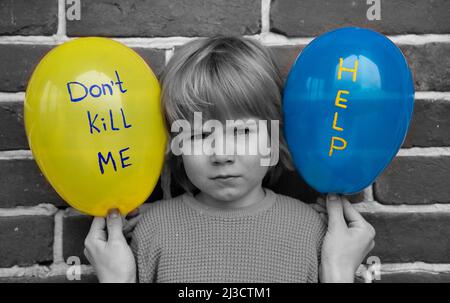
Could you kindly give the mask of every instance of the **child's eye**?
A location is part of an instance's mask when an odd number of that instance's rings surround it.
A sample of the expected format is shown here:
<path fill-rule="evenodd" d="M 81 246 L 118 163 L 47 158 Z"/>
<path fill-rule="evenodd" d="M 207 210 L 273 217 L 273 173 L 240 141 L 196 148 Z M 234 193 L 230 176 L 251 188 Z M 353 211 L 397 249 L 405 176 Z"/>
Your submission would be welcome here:
<path fill-rule="evenodd" d="M 211 134 L 207 132 L 203 132 L 201 133 L 195 134 L 191 136 L 191 140 L 200 140 L 205 139 Z"/>
<path fill-rule="evenodd" d="M 249 135 L 250 133 L 250 129 L 247 127 L 243 128 L 235 128 L 234 130 L 234 134 L 237 135 Z"/>

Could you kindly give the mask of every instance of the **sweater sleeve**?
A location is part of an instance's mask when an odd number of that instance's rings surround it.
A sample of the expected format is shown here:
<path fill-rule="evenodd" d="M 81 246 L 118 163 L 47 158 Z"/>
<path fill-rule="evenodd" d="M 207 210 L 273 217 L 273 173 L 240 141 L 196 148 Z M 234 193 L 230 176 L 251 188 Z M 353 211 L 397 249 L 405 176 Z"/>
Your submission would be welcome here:
<path fill-rule="evenodd" d="M 319 282 L 319 275 L 321 263 L 321 255 L 323 242 L 327 231 L 327 223 L 315 210 L 311 208 L 312 212 L 312 219 L 314 228 L 313 229 L 314 231 L 313 236 L 315 240 L 316 244 L 316 249 L 317 263 L 315 268 L 309 272 L 312 274 L 308 278 L 308 282 L 312 282 L 315 283 Z"/>
<path fill-rule="evenodd" d="M 320 220 L 318 232 L 319 236 L 318 238 L 317 253 L 318 257 L 318 261 L 319 267 L 321 264 L 321 254 L 323 242 L 327 231 L 328 226 L 325 220 L 320 217 L 319 216 Z"/>
<path fill-rule="evenodd" d="M 143 215 L 143 216 L 137 225 L 133 233 L 130 246 L 134 255 L 137 269 L 137 281 L 140 283 L 152 283 L 156 282 L 157 276 L 157 270 L 160 257 L 160 250 L 156 243 L 156 235 L 155 237 L 156 230 L 152 225 L 148 216 Z"/>

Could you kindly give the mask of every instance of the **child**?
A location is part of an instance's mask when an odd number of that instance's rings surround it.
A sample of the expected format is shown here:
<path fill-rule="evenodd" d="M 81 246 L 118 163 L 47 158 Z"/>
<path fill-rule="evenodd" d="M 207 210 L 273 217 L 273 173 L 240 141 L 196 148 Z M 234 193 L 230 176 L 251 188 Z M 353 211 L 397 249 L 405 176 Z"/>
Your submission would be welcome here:
<path fill-rule="evenodd" d="M 115 212 L 107 218 L 108 240 L 105 231 L 105 219 L 95 218 L 85 244 L 85 253 L 97 272 L 100 281 L 134 281 L 137 276 L 138 282 L 318 282 L 321 257 L 326 259 L 321 269 L 322 281 L 340 281 L 353 279 L 354 270 L 367 252 L 373 238 L 364 227 L 357 238 L 340 225 L 339 232 L 330 232 L 318 213 L 301 201 L 278 194 L 264 187 L 263 183 L 273 181 L 285 167 L 289 167 L 289 154 L 282 134 L 281 109 L 282 80 L 269 52 L 256 41 L 242 38 L 214 37 L 190 42 L 174 53 L 161 78 L 163 106 L 166 124 L 172 142 L 168 160 L 174 178 L 187 192 L 175 198 L 151 203 L 134 230 L 131 251 L 123 237 L 120 216 Z M 354 221 L 365 222 L 347 203 L 335 204 L 330 223 L 340 216 L 343 223 L 345 214 L 351 213 Z M 320 252 L 325 234 L 329 252 Z M 269 145 L 270 152 L 263 154 L 260 147 Z M 196 123 L 199 112 L 206 123 Z M 347 269 L 341 271 L 338 262 L 343 262 Z M 234 120 L 236 124 L 228 125 L 225 120 Z M 243 143 L 245 153 L 237 152 Z M 358 248 L 350 248 L 358 240 Z M 345 279 L 341 273 L 347 270 Z M 227 152 L 221 152 L 222 145 Z"/>

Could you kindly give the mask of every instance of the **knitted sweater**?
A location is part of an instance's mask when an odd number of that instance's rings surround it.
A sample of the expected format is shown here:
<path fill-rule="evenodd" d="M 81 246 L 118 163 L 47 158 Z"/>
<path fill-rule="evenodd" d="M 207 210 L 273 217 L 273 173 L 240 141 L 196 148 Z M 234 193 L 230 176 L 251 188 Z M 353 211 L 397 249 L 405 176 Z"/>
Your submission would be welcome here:
<path fill-rule="evenodd" d="M 300 282 L 317 282 L 322 239 L 326 231 L 326 225 L 310 206 L 298 200 L 266 190 L 266 197 L 261 201 L 245 207 L 235 208 L 226 208 L 207 206 L 187 193 L 172 199 L 151 203 L 135 228 L 131 245 L 137 264 L 139 282 Z"/>

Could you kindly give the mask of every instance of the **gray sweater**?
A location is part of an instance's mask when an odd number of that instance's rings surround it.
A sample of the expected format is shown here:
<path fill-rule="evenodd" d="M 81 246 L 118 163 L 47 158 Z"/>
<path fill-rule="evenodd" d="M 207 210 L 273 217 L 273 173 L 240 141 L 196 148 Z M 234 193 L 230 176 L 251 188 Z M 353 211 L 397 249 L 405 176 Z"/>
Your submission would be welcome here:
<path fill-rule="evenodd" d="M 151 203 L 146 212 L 142 216 L 134 232 L 131 245 L 137 264 L 139 282 L 317 282 L 321 245 L 327 226 L 310 206 L 298 200 L 266 190 L 266 198 L 249 206 L 234 209 L 208 206 L 188 194 L 171 199 Z"/>

